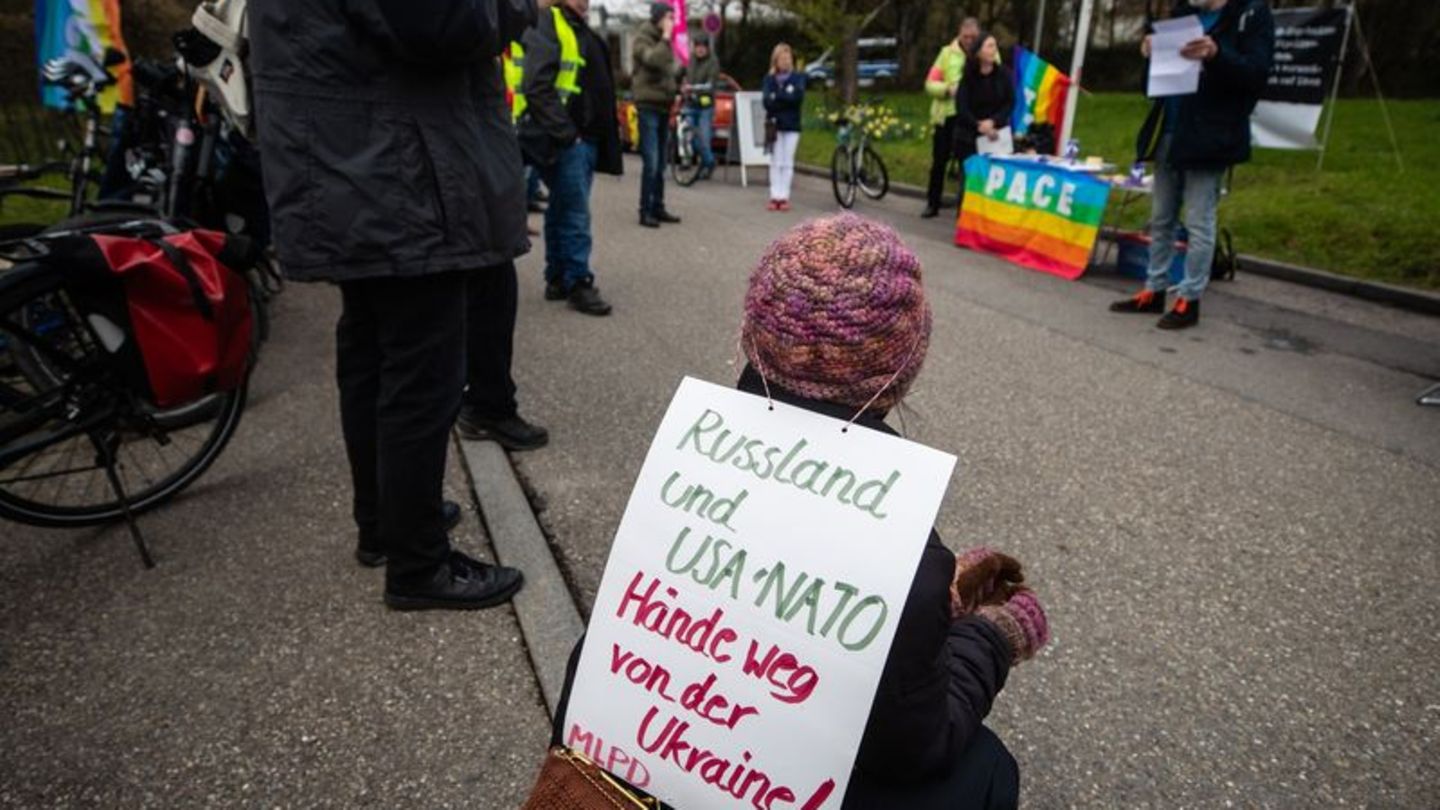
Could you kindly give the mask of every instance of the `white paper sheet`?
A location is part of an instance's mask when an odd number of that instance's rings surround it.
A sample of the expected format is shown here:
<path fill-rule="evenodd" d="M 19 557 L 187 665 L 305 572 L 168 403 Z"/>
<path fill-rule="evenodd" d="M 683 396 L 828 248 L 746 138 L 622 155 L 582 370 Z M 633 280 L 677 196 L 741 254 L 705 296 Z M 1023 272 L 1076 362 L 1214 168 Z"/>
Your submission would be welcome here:
<path fill-rule="evenodd" d="M 1148 97 L 1161 97 L 1194 94 L 1198 89 L 1202 62 L 1180 56 L 1181 47 L 1205 35 L 1198 15 L 1190 15 L 1182 17 L 1156 22 L 1151 42 L 1151 56 L 1147 90 Z"/>
<path fill-rule="evenodd" d="M 994 141 L 985 135 L 978 136 L 976 142 L 978 154 L 990 154 L 1009 155 L 1014 153 L 1013 134 L 1011 128 L 1007 126 L 996 131 L 997 137 Z"/>

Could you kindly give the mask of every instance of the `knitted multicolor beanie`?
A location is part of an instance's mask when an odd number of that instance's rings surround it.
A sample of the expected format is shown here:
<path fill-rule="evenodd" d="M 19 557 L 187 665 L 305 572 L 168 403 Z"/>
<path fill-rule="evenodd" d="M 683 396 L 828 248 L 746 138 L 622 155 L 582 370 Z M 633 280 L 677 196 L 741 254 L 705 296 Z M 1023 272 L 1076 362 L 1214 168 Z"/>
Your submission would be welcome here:
<path fill-rule="evenodd" d="M 1008 601 L 1000 605 L 983 605 L 975 613 L 994 624 L 1006 638 L 1012 652 L 1012 666 L 1027 660 L 1034 656 L 1049 640 L 1048 618 L 1033 591 L 1022 587 L 1013 594 Z"/>
<path fill-rule="evenodd" d="M 950 589 L 952 620 L 975 612 L 982 604 L 1003 604 L 1019 589 L 1024 580 L 1022 564 L 1013 557 L 986 547 L 978 547 L 957 555 L 953 580 Z"/>
<path fill-rule="evenodd" d="M 932 319 L 921 281 L 919 260 L 890 226 L 849 213 L 806 221 L 789 230 L 766 250 L 752 275 L 746 295 L 741 337 L 742 349 L 753 366 L 772 384 L 806 398 L 862 407 L 879 393 L 871 408 L 889 409 L 904 396 L 920 369 L 928 347 Z"/>

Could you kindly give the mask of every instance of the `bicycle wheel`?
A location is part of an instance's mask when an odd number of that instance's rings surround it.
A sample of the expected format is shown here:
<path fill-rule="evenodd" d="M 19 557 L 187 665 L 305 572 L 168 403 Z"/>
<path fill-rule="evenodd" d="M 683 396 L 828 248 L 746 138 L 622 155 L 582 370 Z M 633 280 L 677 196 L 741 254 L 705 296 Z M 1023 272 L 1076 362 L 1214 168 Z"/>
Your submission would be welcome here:
<path fill-rule="evenodd" d="M 868 197 L 873 200 L 881 200 L 889 190 L 889 179 L 887 169 L 883 161 L 875 151 L 867 145 L 864 149 L 859 162 L 859 170 L 857 174 L 857 180 L 860 190 Z"/>
<path fill-rule="evenodd" d="M 46 288 L 27 287 L 22 301 L 7 295 L 0 305 L 0 464 L 0 517 L 37 526 L 73 528 L 121 519 L 123 511 L 102 463 L 102 446 L 117 460 L 117 474 L 135 514 L 159 505 L 195 481 L 221 453 L 238 426 L 246 398 L 246 388 L 207 397 L 181 407 L 162 410 L 136 402 L 106 377 L 105 357 L 95 333 L 82 322 L 57 281 Z M 6 271 L 53 275 L 53 271 L 31 267 Z M 15 291 L 18 285 L 6 284 L 6 291 Z"/>
<path fill-rule="evenodd" d="M 851 151 L 844 146 L 838 146 L 832 155 L 831 168 L 832 190 L 837 201 L 842 208 L 848 209 L 853 206 L 856 196 L 857 183 Z"/>
<path fill-rule="evenodd" d="M 697 181 L 701 172 L 701 165 L 699 155 L 694 143 L 694 129 L 687 125 L 678 126 L 671 134 L 670 143 L 670 162 L 671 176 L 678 185 L 688 187 Z"/>

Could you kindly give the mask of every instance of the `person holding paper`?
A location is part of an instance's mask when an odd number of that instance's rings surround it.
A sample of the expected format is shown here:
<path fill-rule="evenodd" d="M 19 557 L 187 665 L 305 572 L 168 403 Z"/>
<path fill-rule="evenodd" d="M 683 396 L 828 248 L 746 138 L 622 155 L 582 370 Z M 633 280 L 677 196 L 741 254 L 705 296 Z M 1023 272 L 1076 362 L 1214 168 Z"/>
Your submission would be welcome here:
<path fill-rule="evenodd" d="M 989 151 L 999 151 L 1002 143 L 1011 142 L 1009 125 L 1015 101 L 1012 76 L 1000 66 L 1000 51 L 995 36 L 987 34 L 981 38 L 974 58 L 966 67 L 965 76 L 958 89 L 955 102 L 956 118 L 955 148 L 957 157 L 962 161 L 979 151 L 982 138 Z M 961 182 L 961 197 L 963 202 L 964 186 Z"/>
<path fill-rule="evenodd" d="M 1047 618 L 1016 560 L 986 548 L 955 556 L 932 529 L 910 586 L 869 714 L 842 806 L 843 810 L 941 810 L 1016 807 L 1020 780 L 1016 762 L 999 738 L 982 724 L 1012 667 L 1034 656 L 1049 640 Z M 849 213 L 807 221 L 793 228 L 768 248 L 751 277 L 745 300 L 740 343 L 748 362 L 736 384 L 740 390 L 853 423 L 854 427 L 898 435 L 883 419 L 903 400 L 920 372 L 929 343 L 932 318 L 923 287 L 918 259 L 890 226 Z M 564 745 L 568 697 L 579 656 L 577 647 L 557 712 L 551 745 Z M 877 549 L 894 539 L 876 534 Z"/>
<path fill-rule="evenodd" d="M 1151 246 L 1148 277 L 1143 289 L 1127 299 L 1110 304 L 1114 312 L 1163 314 L 1156 325 L 1163 329 L 1184 329 L 1198 324 L 1201 298 L 1208 282 L 1214 254 L 1217 209 L 1224 172 L 1250 158 L 1250 116 L 1267 81 L 1274 52 L 1274 20 L 1264 0 L 1189 0 L 1175 4 L 1174 17 L 1195 12 L 1203 35 L 1182 45 L 1178 55 L 1202 64 L 1197 92 L 1156 99 L 1137 139 L 1137 159 L 1154 163 L 1154 181 L 1150 230 Z M 1175 299 L 1167 311 L 1168 269 L 1173 260 L 1176 229 L 1183 209 L 1188 239 L 1184 278 L 1172 291 Z M 1147 36 L 1141 51 L 1149 59 L 1157 41 Z"/>

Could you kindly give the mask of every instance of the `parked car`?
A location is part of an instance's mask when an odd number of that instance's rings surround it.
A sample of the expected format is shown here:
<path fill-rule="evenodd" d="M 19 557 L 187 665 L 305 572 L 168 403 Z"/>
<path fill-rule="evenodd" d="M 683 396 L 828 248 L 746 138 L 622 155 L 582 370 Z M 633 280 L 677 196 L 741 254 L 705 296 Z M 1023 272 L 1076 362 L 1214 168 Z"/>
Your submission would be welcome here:
<path fill-rule="evenodd" d="M 858 81 L 861 86 L 871 86 L 878 80 L 895 79 L 899 72 L 897 39 L 893 37 L 862 38 L 858 42 L 859 59 L 857 67 Z M 811 82 L 822 82 L 828 85 L 834 82 L 835 66 L 833 56 L 835 48 L 826 50 L 821 56 L 804 68 L 803 72 Z"/>

